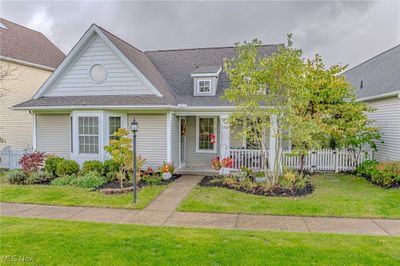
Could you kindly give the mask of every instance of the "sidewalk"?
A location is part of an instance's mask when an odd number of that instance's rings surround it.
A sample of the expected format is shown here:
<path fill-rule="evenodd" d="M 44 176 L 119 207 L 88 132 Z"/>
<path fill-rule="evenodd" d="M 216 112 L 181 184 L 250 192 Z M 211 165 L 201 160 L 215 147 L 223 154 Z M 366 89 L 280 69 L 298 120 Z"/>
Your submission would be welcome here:
<path fill-rule="evenodd" d="M 303 232 L 313 232 L 367 235 L 400 236 L 400 220 L 388 219 L 366 219 L 344 218 L 310 217 L 286 216 L 207 213 L 176 212 L 177 206 L 200 180 L 201 176 L 186 176 L 179 179 L 143 210 L 114 209 L 109 208 L 53 206 L 43 205 L 11 203 L 0 203 L 1 216 L 9 216 L 85 221 L 130 224 L 139 224 L 159 226 L 198 227 L 228 229 L 274 231 Z"/>

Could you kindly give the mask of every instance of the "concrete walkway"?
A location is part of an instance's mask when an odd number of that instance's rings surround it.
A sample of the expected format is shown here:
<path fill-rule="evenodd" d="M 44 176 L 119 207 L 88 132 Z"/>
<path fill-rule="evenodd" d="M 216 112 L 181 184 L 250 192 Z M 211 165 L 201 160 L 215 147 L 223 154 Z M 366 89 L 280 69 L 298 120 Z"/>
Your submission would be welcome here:
<path fill-rule="evenodd" d="M 54 206 L 31 204 L 7 203 L 0 203 L 1 216 L 10 216 L 85 221 L 130 224 L 139 224 L 159 226 L 198 227 L 228 229 L 274 231 L 305 232 L 315 232 L 390 236 L 400 236 L 400 220 L 388 219 L 365 219 L 343 218 L 308 217 L 286 216 L 258 215 L 212 213 L 200 213 L 176 212 L 177 206 L 200 180 L 202 176 L 186 176 L 179 179 L 143 210 L 116 209 L 108 208 L 78 207 Z"/>

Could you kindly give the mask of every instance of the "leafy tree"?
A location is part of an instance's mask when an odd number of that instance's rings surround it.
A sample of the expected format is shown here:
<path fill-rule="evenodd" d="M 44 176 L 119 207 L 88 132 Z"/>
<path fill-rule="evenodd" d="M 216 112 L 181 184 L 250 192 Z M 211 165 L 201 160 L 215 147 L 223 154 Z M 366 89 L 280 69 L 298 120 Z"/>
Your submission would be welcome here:
<path fill-rule="evenodd" d="M 230 125 L 243 137 L 257 144 L 261 147 L 264 164 L 263 171 L 271 184 L 276 184 L 282 167 L 282 145 L 290 124 L 288 119 L 292 117 L 293 105 L 297 103 L 293 99 L 292 95 L 302 87 L 301 81 L 304 70 L 304 63 L 301 57 L 302 51 L 292 47 L 291 35 L 288 35 L 288 45 L 278 47 L 278 52 L 266 57 L 258 54 L 261 42 L 257 40 L 242 45 L 236 44 L 237 53 L 237 57 L 225 61 L 225 70 L 231 82 L 228 89 L 225 89 L 223 98 L 233 103 L 237 108 L 228 118 Z M 266 162 L 266 156 L 267 152 L 266 141 L 267 133 L 271 128 L 275 139 L 275 152 L 276 156 L 272 172 L 268 171 L 268 166 Z"/>
<path fill-rule="evenodd" d="M 128 175 L 132 170 L 133 155 L 132 146 L 132 139 L 128 137 L 129 133 L 126 128 L 119 128 L 118 131 L 114 132 L 113 136 L 118 137 L 110 141 L 110 145 L 104 148 L 111 156 L 113 161 L 119 166 L 119 170 L 116 175 L 116 176 L 120 183 L 121 188 L 123 188 L 123 183 Z"/>

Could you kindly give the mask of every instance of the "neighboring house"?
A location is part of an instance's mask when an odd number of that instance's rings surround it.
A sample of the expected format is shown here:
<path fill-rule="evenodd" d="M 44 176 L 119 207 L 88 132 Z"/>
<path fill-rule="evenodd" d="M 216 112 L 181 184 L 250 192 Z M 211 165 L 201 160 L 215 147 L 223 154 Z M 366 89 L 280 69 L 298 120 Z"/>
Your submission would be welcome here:
<path fill-rule="evenodd" d="M 346 78 L 356 89 L 357 96 L 360 101 L 364 101 L 377 110 L 369 114 L 370 119 L 375 120 L 374 125 L 381 127 L 382 140 L 385 142 L 378 145 L 378 151 L 374 153 L 374 158 L 380 161 L 395 160 L 400 160 L 400 44 L 350 69 L 343 73 Z"/>
<path fill-rule="evenodd" d="M 157 167 L 164 162 L 174 162 L 176 166 L 189 170 L 210 169 L 210 161 L 217 156 L 228 157 L 230 148 L 245 148 L 251 144 L 236 138 L 227 125 L 225 119 L 233 107 L 227 102 L 219 99 L 229 82 L 227 76 L 222 70 L 224 58 L 233 58 L 236 52 L 234 47 L 225 47 L 153 51 L 143 52 L 96 25 L 92 25 L 32 99 L 15 106 L 14 110 L 30 110 L 34 115 L 34 134 L 33 145 L 35 149 L 55 154 L 81 162 L 88 160 L 104 160 L 110 157 L 104 150 L 104 146 L 108 145 L 114 131 L 120 127 L 128 127 L 134 118 L 139 122 L 138 143 L 138 152 L 147 160 L 145 165 Z M 267 55 L 277 51 L 277 45 L 260 46 L 260 53 Z"/>
<path fill-rule="evenodd" d="M 0 143 L 0 149 L 9 146 L 15 149 L 21 149 L 32 148 L 32 134 L 33 116 L 27 112 L 18 112 L 10 110 L 12 106 L 26 100 L 30 99 L 52 73 L 55 68 L 59 65 L 65 56 L 58 48 L 41 33 L 14 23 L 0 17 L 0 65 L 1 69 L 0 108 L 0 137 L 6 141 L 5 143 Z"/>

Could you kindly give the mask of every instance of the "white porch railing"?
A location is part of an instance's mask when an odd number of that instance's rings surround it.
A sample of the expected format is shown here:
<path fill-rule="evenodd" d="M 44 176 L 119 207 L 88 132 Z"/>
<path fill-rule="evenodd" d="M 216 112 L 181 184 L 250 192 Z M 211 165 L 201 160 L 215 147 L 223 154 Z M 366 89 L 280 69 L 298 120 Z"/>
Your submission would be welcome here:
<path fill-rule="evenodd" d="M 247 167 L 253 170 L 258 170 L 263 168 L 265 161 L 262 160 L 262 152 L 261 150 L 239 149 L 229 149 L 229 155 L 233 160 L 233 165 L 231 169 L 234 170 L 238 170 L 242 167 Z M 265 158 L 267 162 L 268 155 L 268 151 L 265 157 Z"/>
<path fill-rule="evenodd" d="M 310 171 L 337 171 L 335 172 L 354 170 L 356 166 L 364 161 L 372 158 L 371 153 L 366 156 L 363 152 L 358 159 L 358 164 L 356 161 L 347 149 L 339 150 L 323 149 L 325 150 L 311 151 L 304 159 L 304 169 Z M 269 151 L 265 157 L 265 161 L 262 161 L 261 150 L 235 149 L 229 149 L 229 155 L 233 160 L 233 165 L 232 170 L 239 170 L 242 166 L 247 167 L 253 170 L 261 170 L 268 159 Z M 296 156 L 288 156 L 289 151 L 283 151 L 283 165 L 288 168 L 295 169 L 300 169 L 301 162 L 300 161 L 300 157 Z"/>
<path fill-rule="evenodd" d="M 22 156 L 27 153 L 32 152 L 31 150 L 20 150 L 6 149 L 2 149 L 4 150 L 0 150 L 0 168 L 15 169 L 20 167 L 19 161 Z"/>

